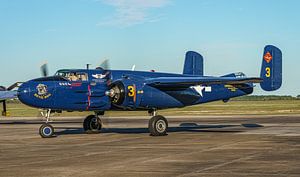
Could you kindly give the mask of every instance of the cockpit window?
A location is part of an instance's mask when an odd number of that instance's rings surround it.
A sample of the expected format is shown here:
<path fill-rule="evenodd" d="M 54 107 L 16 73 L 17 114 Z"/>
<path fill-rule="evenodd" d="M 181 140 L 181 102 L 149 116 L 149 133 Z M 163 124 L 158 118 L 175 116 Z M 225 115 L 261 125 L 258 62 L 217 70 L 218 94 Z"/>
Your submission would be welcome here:
<path fill-rule="evenodd" d="M 87 81 L 88 79 L 87 74 L 85 73 L 80 73 L 76 72 L 78 73 L 74 72 L 76 73 L 70 73 L 69 78 L 70 81 Z"/>
<path fill-rule="evenodd" d="M 75 72 L 67 70 L 60 70 L 54 75 L 57 75 L 65 78 L 69 80 L 70 81 L 88 81 L 88 74 L 84 72 Z"/>
<path fill-rule="evenodd" d="M 245 74 L 241 72 L 236 72 L 238 73 L 234 73 L 237 78 L 243 78 L 247 76 Z"/>
<path fill-rule="evenodd" d="M 67 78 L 69 74 L 69 72 L 65 71 L 59 71 L 54 75 L 61 76 Z"/>

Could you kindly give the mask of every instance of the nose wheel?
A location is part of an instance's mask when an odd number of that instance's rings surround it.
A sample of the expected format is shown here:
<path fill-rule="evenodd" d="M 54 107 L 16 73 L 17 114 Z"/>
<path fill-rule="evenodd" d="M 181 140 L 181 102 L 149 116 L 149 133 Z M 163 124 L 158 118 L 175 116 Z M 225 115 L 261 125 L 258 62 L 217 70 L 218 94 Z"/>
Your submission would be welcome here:
<path fill-rule="evenodd" d="M 50 110 L 49 108 L 46 112 L 46 113 L 41 112 L 41 115 L 45 117 L 46 119 L 46 123 L 42 124 L 40 128 L 39 129 L 39 133 L 42 138 L 49 138 L 53 137 L 54 131 L 53 125 L 52 127 L 48 122 L 50 121 L 51 108 Z"/>
<path fill-rule="evenodd" d="M 157 116 L 153 116 L 149 121 L 148 127 L 149 129 L 150 135 L 155 136 L 163 136 L 167 135 L 168 122 L 166 118 L 162 116 L 158 115 Z"/>
<path fill-rule="evenodd" d="M 102 127 L 102 122 L 100 118 L 96 115 L 91 115 L 86 117 L 83 123 L 83 127 L 85 132 L 91 134 L 99 133 Z"/>
<path fill-rule="evenodd" d="M 54 129 L 50 124 L 46 123 L 45 123 L 39 128 L 39 133 L 42 138 L 48 138 L 52 137 L 54 133 Z"/>

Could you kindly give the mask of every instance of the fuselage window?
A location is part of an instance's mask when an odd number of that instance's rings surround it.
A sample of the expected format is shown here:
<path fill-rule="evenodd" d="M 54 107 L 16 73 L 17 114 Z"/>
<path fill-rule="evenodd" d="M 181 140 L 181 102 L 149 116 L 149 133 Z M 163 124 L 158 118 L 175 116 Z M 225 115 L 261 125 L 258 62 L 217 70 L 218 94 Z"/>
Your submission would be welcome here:
<path fill-rule="evenodd" d="M 69 80 L 72 81 L 87 81 L 88 79 L 87 74 L 85 73 L 70 73 L 68 77 Z"/>
<path fill-rule="evenodd" d="M 78 80 L 81 81 L 88 81 L 88 78 L 87 73 L 77 73 Z"/>

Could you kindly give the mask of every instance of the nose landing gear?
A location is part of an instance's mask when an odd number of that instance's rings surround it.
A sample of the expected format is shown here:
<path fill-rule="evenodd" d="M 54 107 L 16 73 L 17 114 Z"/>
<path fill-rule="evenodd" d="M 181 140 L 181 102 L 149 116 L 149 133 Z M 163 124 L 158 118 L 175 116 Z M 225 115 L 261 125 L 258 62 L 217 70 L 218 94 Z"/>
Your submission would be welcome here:
<path fill-rule="evenodd" d="M 54 131 L 53 125 L 52 127 L 49 123 L 50 119 L 51 109 L 48 109 L 46 113 L 45 114 L 41 114 L 46 118 L 46 123 L 42 124 L 40 128 L 39 129 L 39 133 L 42 138 L 49 138 L 53 137 Z"/>

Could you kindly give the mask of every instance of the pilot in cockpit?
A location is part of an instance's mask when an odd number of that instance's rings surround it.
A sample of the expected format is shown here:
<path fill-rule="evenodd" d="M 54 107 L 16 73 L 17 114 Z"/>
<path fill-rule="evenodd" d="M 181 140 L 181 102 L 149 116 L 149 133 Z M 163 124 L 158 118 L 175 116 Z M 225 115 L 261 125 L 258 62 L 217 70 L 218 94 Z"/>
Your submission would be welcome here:
<path fill-rule="evenodd" d="M 70 73 L 69 78 L 67 78 L 71 81 L 78 81 L 78 78 L 76 74 L 74 73 Z"/>

